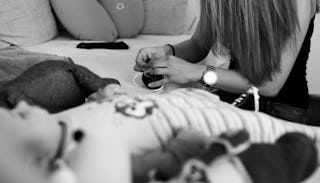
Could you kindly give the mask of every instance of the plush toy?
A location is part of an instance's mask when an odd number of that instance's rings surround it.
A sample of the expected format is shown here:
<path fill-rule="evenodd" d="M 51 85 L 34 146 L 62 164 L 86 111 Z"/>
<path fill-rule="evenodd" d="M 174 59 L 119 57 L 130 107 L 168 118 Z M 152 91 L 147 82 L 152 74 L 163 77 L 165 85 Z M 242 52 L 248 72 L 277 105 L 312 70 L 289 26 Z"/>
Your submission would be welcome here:
<path fill-rule="evenodd" d="M 11 109 L 15 107 L 20 101 L 25 101 L 30 104 L 39 106 L 45 109 L 51 113 L 56 113 L 75 107 L 84 103 L 87 97 L 110 84 L 120 84 L 117 80 L 109 78 L 102 78 L 97 75 L 85 67 L 68 62 L 53 60 L 48 60 L 37 64 L 31 67 L 15 78 L 3 84 L 0 88 L 0 107 Z"/>
<path fill-rule="evenodd" d="M 62 24 L 75 38 L 85 40 L 100 40 L 112 42 L 119 38 L 130 38 L 136 36 L 143 28 L 144 17 L 143 2 L 142 0 L 99 0 L 101 1 L 93 0 L 51 0 L 52 6 L 57 16 Z"/>
<path fill-rule="evenodd" d="M 288 133 L 279 138 L 274 144 L 249 144 L 249 134 L 245 131 L 240 131 L 235 133 L 224 134 L 218 138 L 214 137 L 207 145 L 207 150 L 198 158 L 190 160 L 186 163 L 178 177 L 167 181 L 166 177 L 163 181 L 164 176 L 158 176 L 159 173 L 154 174 L 152 183 L 178 183 L 199 182 L 203 183 L 222 182 L 228 182 L 277 183 L 297 183 L 302 181 L 309 177 L 316 169 L 318 160 L 316 147 L 312 140 L 300 133 Z"/>
<path fill-rule="evenodd" d="M 173 177 L 179 173 L 183 164 L 189 159 L 195 157 L 200 156 L 205 149 L 206 136 L 193 129 L 181 129 L 176 135 L 176 136 L 169 140 L 164 144 L 164 148 L 154 149 L 140 155 L 133 155 L 132 160 L 133 182 L 138 183 L 147 182 L 149 176 L 153 171 L 154 175 L 153 176 L 158 178 L 162 180 L 167 180 Z"/>

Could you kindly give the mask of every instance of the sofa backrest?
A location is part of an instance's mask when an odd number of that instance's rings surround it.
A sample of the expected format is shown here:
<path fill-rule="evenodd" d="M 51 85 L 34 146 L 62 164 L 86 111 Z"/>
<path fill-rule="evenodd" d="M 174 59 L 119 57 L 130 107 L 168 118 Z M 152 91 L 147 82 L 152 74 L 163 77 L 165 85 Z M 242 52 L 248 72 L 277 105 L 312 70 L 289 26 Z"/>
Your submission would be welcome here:
<path fill-rule="evenodd" d="M 32 45 L 47 41 L 57 36 L 58 34 L 56 23 L 50 6 L 49 0 L 0 0 L 0 40 L 22 46 Z"/>

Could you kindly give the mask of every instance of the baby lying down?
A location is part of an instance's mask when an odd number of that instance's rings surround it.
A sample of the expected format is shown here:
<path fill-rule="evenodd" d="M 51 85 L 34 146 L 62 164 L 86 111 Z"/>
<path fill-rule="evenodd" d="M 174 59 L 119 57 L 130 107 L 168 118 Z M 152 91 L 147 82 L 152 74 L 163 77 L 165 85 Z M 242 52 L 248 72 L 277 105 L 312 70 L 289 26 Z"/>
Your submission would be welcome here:
<path fill-rule="evenodd" d="M 262 182 L 297 183 L 312 175 L 317 165 L 317 151 L 314 144 L 314 140 L 319 141 L 320 130 L 318 128 L 295 124 L 276 119 L 261 113 L 248 112 L 220 102 L 216 96 L 200 90 L 192 89 L 180 89 L 167 94 L 159 95 L 143 95 L 131 97 L 126 95 L 121 89 L 119 85 L 111 84 L 99 92 L 92 95 L 90 99 L 99 99 L 99 102 L 94 102 L 54 115 L 48 113 L 40 108 L 30 106 L 23 102 L 13 110 L 0 109 L 1 139 L 0 176 L 1 182 L 15 183 L 24 182 L 40 183 L 44 182 L 57 183 L 92 182 L 117 182 L 121 183 L 140 182 L 168 182 L 172 183 L 203 182 L 230 182 L 235 183 Z"/>

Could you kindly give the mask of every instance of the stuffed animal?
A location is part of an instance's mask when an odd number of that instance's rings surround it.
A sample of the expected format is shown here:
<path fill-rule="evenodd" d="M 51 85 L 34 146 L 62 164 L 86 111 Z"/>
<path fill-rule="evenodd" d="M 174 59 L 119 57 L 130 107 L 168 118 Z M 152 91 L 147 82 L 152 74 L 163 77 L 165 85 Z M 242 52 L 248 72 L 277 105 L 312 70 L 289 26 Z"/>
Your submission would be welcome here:
<path fill-rule="evenodd" d="M 39 106 L 51 113 L 56 113 L 83 104 L 87 97 L 108 85 L 109 84 L 120 84 L 117 80 L 109 78 L 102 78 L 97 75 L 85 67 L 64 61 L 48 60 L 37 64 L 31 67 L 15 78 L 3 84 L 0 88 L 0 107 L 11 109 L 15 107 L 20 101 L 25 101 L 30 104 Z"/>
<path fill-rule="evenodd" d="M 67 0 L 51 0 L 51 3 L 56 15 L 62 24 L 75 38 L 85 40 L 99 40 L 112 42 L 119 38 L 130 38 L 139 34 L 143 27 L 144 19 L 144 15 L 143 0 Z"/>
<path fill-rule="evenodd" d="M 200 157 L 189 160 L 183 167 L 179 176 L 168 181 L 168 177 L 164 176 L 163 171 L 153 174 L 151 183 L 184 183 L 195 182 L 199 183 L 228 182 L 277 183 L 297 183 L 302 181 L 311 176 L 316 169 L 318 160 L 317 151 L 314 142 L 309 138 L 303 134 L 299 133 L 288 133 L 283 135 L 273 144 L 263 144 L 265 143 L 253 144 L 249 144 L 249 134 L 243 130 L 238 132 L 223 134 L 219 137 L 213 137 L 206 145 L 207 149 Z"/>

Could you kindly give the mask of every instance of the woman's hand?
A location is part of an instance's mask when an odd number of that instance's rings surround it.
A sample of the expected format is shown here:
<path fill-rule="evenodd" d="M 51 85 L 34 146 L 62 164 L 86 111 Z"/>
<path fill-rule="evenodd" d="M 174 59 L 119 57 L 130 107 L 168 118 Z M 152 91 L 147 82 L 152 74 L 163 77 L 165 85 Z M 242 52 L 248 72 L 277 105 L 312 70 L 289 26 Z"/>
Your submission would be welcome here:
<path fill-rule="evenodd" d="M 198 81 L 202 78 L 202 73 L 206 70 L 206 66 L 205 65 L 193 64 L 174 56 L 167 56 L 154 60 L 152 60 L 149 64 L 149 68 L 151 68 L 150 74 L 157 75 L 164 75 L 164 79 L 155 82 L 149 83 L 149 87 L 158 87 L 168 83 L 184 84 Z"/>
<path fill-rule="evenodd" d="M 144 48 L 140 49 L 138 53 L 135 61 L 136 63 L 134 67 L 134 70 L 139 72 L 143 72 L 149 70 L 150 70 L 149 62 L 152 60 L 156 60 L 173 54 L 172 53 L 171 47 L 167 46 L 160 46 L 156 47 L 152 47 Z"/>

